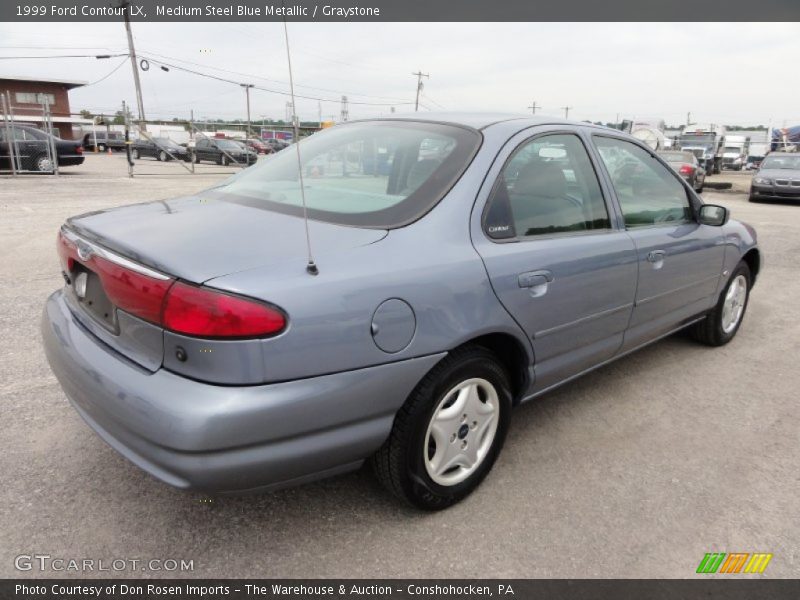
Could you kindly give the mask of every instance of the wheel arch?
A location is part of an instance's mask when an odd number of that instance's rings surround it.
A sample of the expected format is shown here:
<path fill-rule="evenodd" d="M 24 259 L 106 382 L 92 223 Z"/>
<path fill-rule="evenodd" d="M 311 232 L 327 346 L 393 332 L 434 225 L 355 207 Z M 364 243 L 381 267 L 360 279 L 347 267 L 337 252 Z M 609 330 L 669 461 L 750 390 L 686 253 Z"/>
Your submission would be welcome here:
<path fill-rule="evenodd" d="M 457 348 L 469 345 L 476 345 L 485 348 L 494 354 L 507 371 L 511 382 L 513 403 L 515 405 L 519 403 L 523 395 L 527 391 L 530 381 L 529 366 L 533 361 L 528 351 L 516 337 L 508 333 L 496 332 L 482 335 L 471 339 L 461 344 Z"/>
<path fill-rule="evenodd" d="M 751 286 L 754 284 L 760 271 L 761 265 L 761 255 L 758 248 L 752 248 L 743 255 L 742 259 L 749 267 L 751 275 Z"/>

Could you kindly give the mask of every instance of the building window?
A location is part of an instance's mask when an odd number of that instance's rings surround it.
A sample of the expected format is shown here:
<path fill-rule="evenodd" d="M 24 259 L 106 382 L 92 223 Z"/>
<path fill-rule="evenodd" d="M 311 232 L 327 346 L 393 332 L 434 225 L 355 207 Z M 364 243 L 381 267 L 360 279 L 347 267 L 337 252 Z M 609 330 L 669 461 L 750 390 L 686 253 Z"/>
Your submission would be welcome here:
<path fill-rule="evenodd" d="M 20 104 L 42 104 L 46 100 L 51 105 L 55 104 L 55 98 L 54 94 L 50 94 L 26 92 L 16 92 L 15 94 L 16 102 Z"/>

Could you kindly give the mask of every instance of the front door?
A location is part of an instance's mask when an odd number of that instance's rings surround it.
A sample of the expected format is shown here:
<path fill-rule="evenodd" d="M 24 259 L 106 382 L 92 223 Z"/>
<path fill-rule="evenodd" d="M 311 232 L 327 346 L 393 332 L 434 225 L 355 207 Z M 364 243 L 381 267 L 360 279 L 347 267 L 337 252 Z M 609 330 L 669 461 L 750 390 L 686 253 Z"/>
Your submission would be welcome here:
<path fill-rule="evenodd" d="M 620 347 L 631 314 L 636 288 L 636 250 L 632 240 L 609 215 L 608 204 L 584 143 L 574 131 L 558 131 L 533 137 L 507 148 L 508 158 L 501 172 L 497 175 L 483 214 L 483 234 L 473 240 L 482 257 L 495 292 L 502 303 L 531 339 L 535 355 L 533 391 L 540 391 L 614 356 Z"/>
<path fill-rule="evenodd" d="M 593 140 L 612 182 L 628 232 L 636 245 L 639 265 L 639 279 L 634 310 L 624 348 L 631 348 L 669 331 L 714 305 L 723 265 L 724 253 L 722 228 L 698 224 L 689 193 L 677 175 L 641 146 L 620 138 L 596 135 Z"/>

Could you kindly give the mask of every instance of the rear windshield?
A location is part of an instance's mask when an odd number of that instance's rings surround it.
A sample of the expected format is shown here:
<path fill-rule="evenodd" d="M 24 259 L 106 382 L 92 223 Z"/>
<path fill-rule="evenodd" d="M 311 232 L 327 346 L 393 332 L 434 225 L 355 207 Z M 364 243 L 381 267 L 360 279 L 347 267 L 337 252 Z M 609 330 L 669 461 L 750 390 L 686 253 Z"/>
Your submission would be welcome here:
<path fill-rule="evenodd" d="M 692 163 L 694 160 L 694 155 L 690 153 L 686 152 L 664 152 L 659 154 L 662 158 L 668 162 L 687 162 Z"/>
<path fill-rule="evenodd" d="M 328 222 L 365 227 L 390 228 L 402 226 L 418 218 L 436 204 L 464 171 L 480 145 L 481 137 L 477 131 L 450 125 L 397 121 L 374 121 L 341 125 L 319 132 L 300 142 L 305 195 L 309 218 Z M 302 200 L 299 182 L 297 154 L 293 148 L 273 156 L 244 171 L 213 190 L 221 199 L 302 217 Z"/>

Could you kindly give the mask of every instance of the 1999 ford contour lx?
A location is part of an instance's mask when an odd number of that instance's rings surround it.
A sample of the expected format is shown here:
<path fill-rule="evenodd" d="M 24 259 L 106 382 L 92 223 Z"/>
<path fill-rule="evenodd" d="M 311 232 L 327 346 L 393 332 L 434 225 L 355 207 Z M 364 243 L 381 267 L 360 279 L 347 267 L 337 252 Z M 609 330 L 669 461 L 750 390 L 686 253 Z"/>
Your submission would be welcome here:
<path fill-rule="evenodd" d="M 679 329 L 689 326 L 699 341 L 716 346 L 730 342 L 740 326 L 761 262 L 754 229 L 731 219 L 724 207 L 705 204 L 668 165 L 627 134 L 586 124 L 504 115 L 415 115 L 411 117 L 352 122 L 317 133 L 301 143 L 303 187 L 294 150 L 281 153 L 196 196 L 135 205 L 73 217 L 61 229 L 57 244 L 67 285 L 48 298 L 43 319 L 44 344 L 51 367 L 79 414 L 106 442 L 144 470 L 175 487 L 219 492 L 241 492 L 299 483 L 353 469 L 370 459 L 378 476 L 394 494 L 424 509 L 442 509 L 465 497 L 488 474 L 502 447 L 515 405 Z M 309 264 L 303 214 L 303 189 L 307 206 L 309 238 L 315 264 Z"/>

